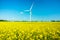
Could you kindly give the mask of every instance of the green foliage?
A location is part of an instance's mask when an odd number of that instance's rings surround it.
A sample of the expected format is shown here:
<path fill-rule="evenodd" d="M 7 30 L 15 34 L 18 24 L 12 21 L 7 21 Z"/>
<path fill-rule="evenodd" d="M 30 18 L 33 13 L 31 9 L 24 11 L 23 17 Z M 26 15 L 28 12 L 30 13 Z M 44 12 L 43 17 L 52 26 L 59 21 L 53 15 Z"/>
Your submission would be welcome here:
<path fill-rule="evenodd" d="M 38 20 L 30 21 L 24 20 L 20 21 L 16 20 L 18 21 L 14 21 L 10 20 L 12 21 L 6 20 L 0 20 L 0 22 L 60 22 L 60 20 L 56 20 L 46 21 L 36 21 Z"/>
<path fill-rule="evenodd" d="M 9 20 L 0 20 L 0 22 L 7 22 Z"/>
<path fill-rule="evenodd" d="M 51 20 L 51 22 L 60 22 L 60 20 Z"/>

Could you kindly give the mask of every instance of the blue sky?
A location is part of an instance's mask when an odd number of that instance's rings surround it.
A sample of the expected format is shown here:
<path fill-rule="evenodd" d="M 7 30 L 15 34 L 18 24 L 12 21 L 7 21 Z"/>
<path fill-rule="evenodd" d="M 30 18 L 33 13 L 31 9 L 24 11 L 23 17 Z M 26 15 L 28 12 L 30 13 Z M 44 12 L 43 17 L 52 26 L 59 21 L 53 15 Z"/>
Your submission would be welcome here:
<path fill-rule="evenodd" d="M 32 10 L 32 20 L 38 20 L 36 21 L 44 20 L 42 21 L 53 20 L 60 20 L 60 0 L 0 0 L 0 19 L 9 20 L 29 20 L 29 14 L 30 16 L 29 12 L 25 12 L 23 11 L 28 9 L 29 10 L 33 2 L 34 2 L 34 4 Z"/>

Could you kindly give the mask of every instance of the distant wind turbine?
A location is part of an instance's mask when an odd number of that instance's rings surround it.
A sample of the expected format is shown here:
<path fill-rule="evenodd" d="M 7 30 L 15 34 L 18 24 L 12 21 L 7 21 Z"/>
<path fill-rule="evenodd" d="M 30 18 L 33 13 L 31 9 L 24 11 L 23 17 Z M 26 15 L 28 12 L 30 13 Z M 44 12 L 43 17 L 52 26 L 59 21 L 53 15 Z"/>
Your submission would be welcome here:
<path fill-rule="evenodd" d="M 30 21 L 32 21 L 32 12 L 33 4 L 34 4 L 33 2 L 29 10 L 25 10 L 23 11 L 30 12 Z"/>

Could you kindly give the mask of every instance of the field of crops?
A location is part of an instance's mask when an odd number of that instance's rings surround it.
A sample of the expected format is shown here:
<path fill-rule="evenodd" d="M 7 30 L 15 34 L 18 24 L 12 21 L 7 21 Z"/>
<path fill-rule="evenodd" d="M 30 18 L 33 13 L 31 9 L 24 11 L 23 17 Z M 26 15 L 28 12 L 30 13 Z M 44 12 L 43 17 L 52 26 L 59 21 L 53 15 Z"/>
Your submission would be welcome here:
<path fill-rule="evenodd" d="M 60 22 L 0 22 L 0 40 L 60 40 Z"/>

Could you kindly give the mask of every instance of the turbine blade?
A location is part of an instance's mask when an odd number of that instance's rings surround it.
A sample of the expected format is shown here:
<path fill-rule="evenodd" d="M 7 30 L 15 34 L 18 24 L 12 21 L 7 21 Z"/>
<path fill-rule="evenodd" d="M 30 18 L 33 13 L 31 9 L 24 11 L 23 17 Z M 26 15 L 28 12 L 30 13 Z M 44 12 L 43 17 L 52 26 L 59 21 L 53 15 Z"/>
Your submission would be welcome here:
<path fill-rule="evenodd" d="M 33 7 L 33 5 L 34 3 L 33 2 L 30 8 L 31 11 Z"/>
<path fill-rule="evenodd" d="M 23 10 L 26 11 L 31 11 L 29 10 Z"/>

